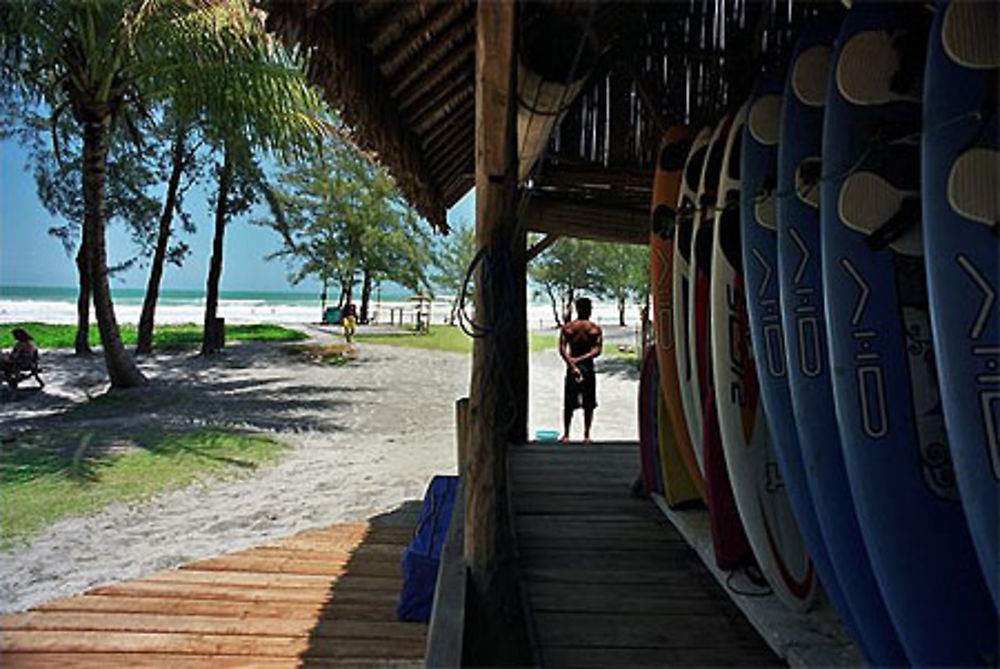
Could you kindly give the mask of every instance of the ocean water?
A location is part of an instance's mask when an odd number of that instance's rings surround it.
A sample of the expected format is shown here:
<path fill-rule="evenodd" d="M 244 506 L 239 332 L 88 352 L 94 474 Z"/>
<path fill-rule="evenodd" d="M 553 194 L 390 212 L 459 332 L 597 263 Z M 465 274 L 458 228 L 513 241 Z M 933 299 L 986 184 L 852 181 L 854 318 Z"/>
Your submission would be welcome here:
<path fill-rule="evenodd" d="M 219 315 L 232 323 L 301 323 L 318 322 L 322 316 L 320 295 L 305 292 L 221 291 L 219 303 Z M 69 287 L 0 286 L 0 323 L 26 321 L 71 324 L 76 322 L 77 288 Z M 204 291 L 167 289 L 161 291 L 156 312 L 157 323 L 202 323 L 204 308 Z M 410 293 L 399 289 L 382 290 L 380 301 L 373 296 L 372 309 L 378 322 L 389 322 L 390 310 L 402 310 L 406 321 L 413 321 L 414 304 L 409 301 Z M 117 320 L 121 323 L 138 323 L 144 294 L 142 289 L 112 287 Z M 554 329 L 554 318 L 548 300 L 535 297 L 528 304 L 528 325 L 532 330 Z M 618 323 L 618 313 L 614 303 L 595 301 L 593 320 L 601 324 Z M 432 323 L 444 323 L 451 309 L 451 295 L 436 296 L 431 306 Z M 627 321 L 633 325 L 637 320 L 637 307 L 631 304 L 626 313 Z M 334 305 L 337 294 L 331 290 Z"/>

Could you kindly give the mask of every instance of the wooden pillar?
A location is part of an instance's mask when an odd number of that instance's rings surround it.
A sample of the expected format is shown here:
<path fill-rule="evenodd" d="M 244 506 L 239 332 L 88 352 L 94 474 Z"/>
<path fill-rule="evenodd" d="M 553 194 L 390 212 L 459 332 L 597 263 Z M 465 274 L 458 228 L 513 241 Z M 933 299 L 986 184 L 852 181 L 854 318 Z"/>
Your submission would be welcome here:
<path fill-rule="evenodd" d="M 491 589 L 491 580 L 498 566 L 500 546 L 506 546 L 506 458 L 511 426 L 519 421 L 513 381 L 523 356 L 526 367 L 526 352 L 521 351 L 526 314 L 522 299 L 524 239 L 516 230 L 517 180 L 515 25 L 516 5 L 512 2 L 479 2 L 477 6 L 476 79 L 476 243 L 485 253 L 476 273 L 476 322 L 486 328 L 486 336 L 475 339 L 470 394 L 465 493 L 465 556 L 474 583 L 482 593 Z M 510 318 L 519 311 L 521 318 Z"/>
<path fill-rule="evenodd" d="M 528 233 L 522 229 L 513 240 L 515 253 L 513 257 L 515 304 L 508 317 L 511 321 L 512 361 L 510 370 L 511 378 L 511 391 L 514 397 L 514 410 L 508 435 L 508 444 L 525 444 L 528 438 L 529 346 L 527 315 L 527 277 L 528 255 Z"/>

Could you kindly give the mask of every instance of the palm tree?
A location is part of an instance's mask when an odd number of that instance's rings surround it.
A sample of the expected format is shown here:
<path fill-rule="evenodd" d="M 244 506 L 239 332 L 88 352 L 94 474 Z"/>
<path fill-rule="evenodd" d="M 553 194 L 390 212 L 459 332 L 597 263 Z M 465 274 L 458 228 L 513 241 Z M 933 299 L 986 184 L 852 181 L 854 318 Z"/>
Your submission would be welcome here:
<path fill-rule="evenodd" d="M 209 3 L 191 0 L 12 0 L 0 5 L 0 46 L 3 52 L 3 85 L 19 88 L 52 110 L 53 125 L 68 110 L 79 127 L 83 142 L 84 251 L 96 317 L 112 387 L 128 387 L 144 383 L 144 377 L 122 344 L 109 286 L 105 229 L 105 175 L 109 134 L 116 123 L 134 129 L 133 117 L 145 114 L 158 101 L 170 99 L 192 117 L 201 112 L 233 128 L 242 126 L 264 144 L 290 145 L 310 123 L 294 116 L 300 122 L 278 127 L 266 120 L 253 124 L 253 105 L 233 102 L 262 100 L 305 89 L 299 78 L 284 78 L 262 93 L 258 76 L 279 61 L 290 62 L 263 33 L 261 16 L 252 11 L 247 0 Z M 248 63 L 242 76 L 230 76 L 232 69 Z M 235 101 L 230 96 L 237 92 L 243 97 Z"/>

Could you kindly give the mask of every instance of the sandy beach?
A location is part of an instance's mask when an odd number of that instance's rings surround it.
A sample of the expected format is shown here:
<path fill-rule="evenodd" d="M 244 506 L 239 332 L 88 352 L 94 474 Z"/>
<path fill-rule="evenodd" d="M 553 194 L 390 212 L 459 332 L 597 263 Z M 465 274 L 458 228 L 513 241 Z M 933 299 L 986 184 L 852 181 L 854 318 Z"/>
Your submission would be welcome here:
<path fill-rule="evenodd" d="M 44 351 L 45 388 L 42 392 L 23 391 L 0 405 L 3 439 L 10 441 L 37 430 L 86 429 L 106 433 L 210 427 L 237 428 L 268 433 L 289 447 L 282 461 L 241 479 L 188 486 L 137 504 L 116 504 L 95 515 L 61 521 L 33 539 L 0 554 L 0 612 L 16 611 L 101 584 L 135 577 L 192 560 L 228 552 L 331 523 L 363 519 L 421 497 L 431 475 L 455 472 L 454 400 L 468 391 L 470 356 L 364 343 L 355 359 L 342 367 L 313 363 L 274 344 L 242 342 L 209 359 L 189 353 L 161 355 L 141 360 L 142 369 L 154 382 L 145 388 L 115 393 L 114 402 L 68 411 L 106 389 L 103 358 L 78 359 L 68 351 Z M 635 412 L 637 373 L 629 363 L 608 353 L 599 361 L 598 408 L 593 437 L 597 439 L 636 439 Z M 531 354 L 531 431 L 560 427 L 562 366 L 555 348 Z M 608 349 L 632 336 L 627 328 L 609 337 Z M 341 341 L 338 337 L 308 328 L 318 342 Z M 576 418 L 574 436 L 582 434 L 581 419 Z"/>

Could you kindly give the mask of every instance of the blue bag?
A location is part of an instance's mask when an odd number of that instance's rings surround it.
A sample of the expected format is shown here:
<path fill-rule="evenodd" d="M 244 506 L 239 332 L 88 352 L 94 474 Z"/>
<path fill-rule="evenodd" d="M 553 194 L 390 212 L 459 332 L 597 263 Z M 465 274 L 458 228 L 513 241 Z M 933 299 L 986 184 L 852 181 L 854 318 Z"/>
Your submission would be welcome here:
<path fill-rule="evenodd" d="M 431 481 L 425 495 L 415 534 L 406 548 L 402 559 L 403 585 L 397 610 L 399 619 L 403 621 L 427 622 L 430 618 L 433 602 L 441 552 L 449 526 L 459 481 L 459 476 L 435 476 Z"/>

